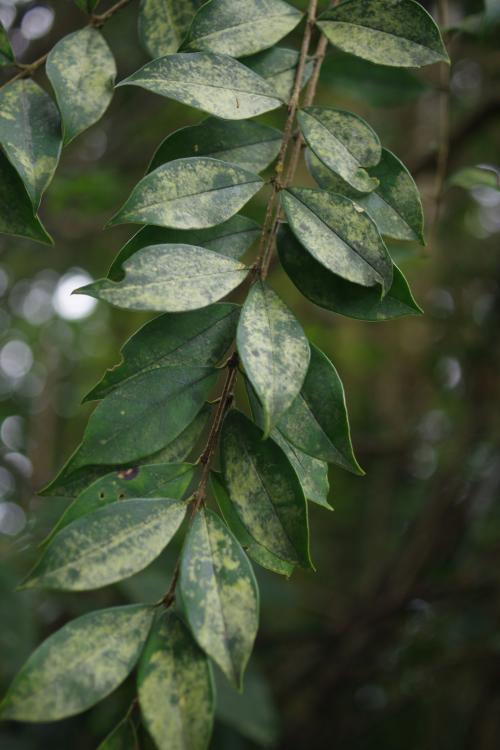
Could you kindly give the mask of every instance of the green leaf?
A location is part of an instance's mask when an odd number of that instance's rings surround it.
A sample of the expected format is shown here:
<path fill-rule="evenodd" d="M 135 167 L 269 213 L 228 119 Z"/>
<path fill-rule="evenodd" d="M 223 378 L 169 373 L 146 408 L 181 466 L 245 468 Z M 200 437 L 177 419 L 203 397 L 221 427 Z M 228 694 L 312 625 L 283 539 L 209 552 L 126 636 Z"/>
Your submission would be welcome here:
<path fill-rule="evenodd" d="M 326 268 L 347 280 L 366 287 L 381 284 L 384 297 L 392 284 L 393 268 L 391 258 L 375 224 L 364 209 L 343 196 L 325 191 L 306 188 L 289 188 L 282 192 L 282 201 L 291 229 L 311 255 Z"/>
<path fill-rule="evenodd" d="M 203 248 L 187 245 L 173 244 L 175 245 L 155 245 L 141 249 L 123 264 L 125 279 L 120 282 L 102 279 L 77 290 L 77 293 L 85 294 L 106 301 L 115 306 L 127 309 L 173 312 L 182 312 L 206 307 L 222 298 L 242 283 L 249 270 L 240 262 Z"/>
<path fill-rule="evenodd" d="M 0 150 L 0 233 L 25 237 L 46 244 L 52 244 L 52 239 L 39 220 L 38 216 L 34 215 L 32 204 L 20 177 L 5 155 Z"/>
<path fill-rule="evenodd" d="M 292 49 L 276 47 L 244 59 L 244 64 L 269 83 L 284 102 L 288 102 L 293 90 L 299 58 L 299 51 Z M 308 81 L 312 74 L 314 63 L 312 59 L 308 59 L 305 66 L 301 86 L 303 87 Z"/>
<path fill-rule="evenodd" d="M 141 0 L 138 22 L 139 37 L 143 46 L 152 58 L 159 58 L 177 51 L 188 30 L 195 12 L 201 4 L 200 0 Z"/>
<path fill-rule="evenodd" d="M 215 697 L 210 667 L 207 659 L 177 615 L 171 611 L 162 615 L 155 624 L 140 661 L 138 675 L 138 691 L 141 710 L 146 728 L 153 738 L 159 750 L 207 750 L 212 731 Z"/>
<path fill-rule="evenodd" d="M 85 13 L 90 14 L 94 11 L 100 0 L 74 0 L 75 4 Z"/>
<path fill-rule="evenodd" d="M 32 722 L 46 722 L 59 720 L 83 712 L 107 696 L 123 682 L 135 665 L 149 632 L 154 612 L 153 608 L 143 605 L 131 605 L 92 612 L 68 623 L 42 643 L 29 658 L 14 680 L 0 708 L 0 716 L 4 719 Z"/>
<path fill-rule="evenodd" d="M 63 138 L 65 145 L 100 119 L 110 104 L 113 94 L 116 66 L 112 52 L 100 32 L 91 27 L 86 27 L 62 38 L 52 49 L 46 62 L 46 71 L 53 88 L 62 118 Z"/>
<path fill-rule="evenodd" d="M 76 591 L 94 590 L 127 578 L 148 566 L 162 551 L 177 531 L 186 513 L 187 503 L 172 499 L 149 499 L 141 498 L 124 500 L 110 505 L 80 518 L 61 530 L 47 546 L 41 558 L 23 584 L 23 588 L 45 588 Z"/>
<path fill-rule="evenodd" d="M 321 307 L 339 314 L 356 319 L 377 322 L 412 315 L 418 315 L 422 312 L 412 295 L 405 277 L 396 265 L 393 266 L 393 282 L 385 297 L 381 300 L 377 287 L 367 288 L 349 282 L 329 272 L 304 249 L 286 225 L 281 225 L 278 237 L 278 249 L 281 262 L 287 274 L 298 289 L 310 300 Z"/>
<path fill-rule="evenodd" d="M 219 517 L 210 511 L 202 509 L 196 515 L 185 540 L 182 553 L 179 582 L 179 593 L 188 623 L 197 643 L 218 665 L 237 689 L 241 689 L 243 674 L 252 650 L 258 627 L 259 611 L 259 593 L 252 567 L 239 543 Z"/>
<path fill-rule="evenodd" d="M 50 96 L 30 79 L 20 79 L 3 87 L 0 91 L 0 143 L 3 147 L 6 155 L 21 177 L 35 209 L 39 206 L 42 194 L 52 179 L 59 159 L 61 148 L 61 129 L 59 113 Z"/>
<path fill-rule="evenodd" d="M 266 438 L 272 428 L 291 405 L 301 388 L 306 374 L 309 362 L 309 344 L 300 324 L 279 297 L 263 282 L 257 281 L 252 287 L 246 299 L 239 319 L 237 335 L 237 347 L 247 375 L 255 389 L 264 407 L 264 431 Z"/>
<path fill-rule="evenodd" d="M 271 440 L 264 441 L 262 431 L 241 413 L 232 410 L 225 419 L 221 439 L 221 455 L 224 479 L 233 505 L 246 531 L 260 544 L 274 554 L 289 563 L 312 567 L 309 552 L 309 533 L 306 501 L 298 479 L 283 451 Z"/>
<path fill-rule="evenodd" d="M 382 152 L 381 145 L 377 135 L 365 121 L 351 113 L 325 107 L 309 107 L 298 113 L 298 120 L 305 140 L 321 163 L 338 175 L 359 192 L 370 192 L 376 188 L 379 183 L 378 179 L 371 177 L 364 168 L 376 166 L 380 160 Z"/>
<path fill-rule="evenodd" d="M 201 229 L 217 225 L 230 218 L 261 189 L 263 182 L 259 176 L 236 165 L 206 157 L 180 159 L 164 164 L 147 175 L 136 185 L 127 201 L 109 223 L 110 226 L 122 223 L 131 223 L 151 224 L 180 229 Z"/>
<path fill-rule="evenodd" d="M 248 121 L 224 121 L 214 117 L 209 117 L 198 124 L 179 129 L 168 136 L 160 145 L 154 155 L 148 171 L 177 158 L 198 157 L 209 157 L 239 165 L 243 168 L 257 173 L 263 171 L 277 156 L 281 145 L 282 135 L 281 131 L 258 122 Z"/>
<path fill-rule="evenodd" d="M 344 51 L 378 64 L 399 67 L 418 67 L 441 61 L 450 62 L 439 31 L 433 19 L 421 5 L 413 0 L 346 0 L 340 4 L 327 10 L 320 16 L 317 24 L 332 44 Z"/>
<path fill-rule="evenodd" d="M 236 57 L 254 54 L 273 46 L 296 27 L 302 18 L 302 14 L 296 8 L 281 0 L 240 0 L 236 3 L 232 0 L 213 0 L 204 4 L 194 17 L 184 48 L 192 50 L 199 50 L 230 55 Z"/>
<path fill-rule="evenodd" d="M 275 573 L 286 576 L 288 579 L 292 574 L 294 569 L 294 565 L 287 562 L 278 557 L 257 542 L 248 532 L 239 517 L 234 505 L 232 504 L 226 489 L 223 485 L 221 477 L 212 473 L 211 478 L 211 487 L 221 513 L 227 525 L 238 540 L 249 557 L 263 567 Z"/>
<path fill-rule="evenodd" d="M 137 750 L 139 749 L 137 734 L 134 726 L 131 720 L 126 718 L 119 723 L 103 741 L 96 750 Z"/>
<path fill-rule="evenodd" d="M 265 80 L 231 57 L 206 53 L 181 53 L 162 57 L 147 64 L 118 85 L 136 85 L 158 94 L 178 101 L 224 119 L 235 120 L 250 118 L 277 108 L 282 104 L 275 91 Z"/>
<path fill-rule="evenodd" d="M 145 372 L 161 367 L 194 366 L 203 367 L 217 365 L 234 340 L 240 307 L 229 303 L 213 305 L 200 311 L 162 315 L 147 323 L 128 340 L 121 350 L 122 359 L 120 363 L 107 371 L 102 379 L 83 400 L 101 399 L 118 386 Z"/>
<path fill-rule="evenodd" d="M 14 56 L 7 32 L 3 26 L 0 21 L 0 67 L 12 64 L 14 60 Z"/>
<path fill-rule="evenodd" d="M 476 165 L 478 166 L 465 167 L 457 171 L 448 178 L 448 186 L 453 187 L 460 187 L 467 190 L 471 190 L 480 187 L 485 187 L 500 191 L 500 173 L 493 168 L 485 165 Z"/>
<path fill-rule="evenodd" d="M 150 245 L 163 244 L 185 244 L 203 247 L 231 258 L 239 260 L 250 246 L 260 235 L 261 230 L 260 225 L 256 222 L 241 215 L 236 215 L 227 221 L 214 227 L 201 230 L 177 230 L 151 226 L 142 227 L 123 247 L 111 265 L 108 276 L 115 281 L 121 280 L 124 275 L 122 265 L 131 256 L 139 250 Z"/>

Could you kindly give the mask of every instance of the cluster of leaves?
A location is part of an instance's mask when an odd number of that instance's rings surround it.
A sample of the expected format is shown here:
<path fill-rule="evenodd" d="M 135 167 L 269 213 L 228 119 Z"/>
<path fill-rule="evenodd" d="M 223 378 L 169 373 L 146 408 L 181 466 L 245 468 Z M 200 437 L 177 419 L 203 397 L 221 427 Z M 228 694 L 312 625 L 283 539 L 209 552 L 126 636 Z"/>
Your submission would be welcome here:
<path fill-rule="evenodd" d="M 423 242 L 423 217 L 418 191 L 408 171 L 395 155 L 383 148 L 373 129 L 357 115 L 330 107 L 303 106 L 297 117 L 309 170 L 319 188 L 295 187 L 281 180 L 301 86 L 318 73 L 322 58 L 307 59 L 317 3 L 311 2 L 301 51 L 274 46 L 303 20 L 301 12 L 281 0 L 211 0 L 206 3 L 144 0 L 139 11 L 139 33 L 153 60 L 118 85 L 137 86 L 209 113 L 201 123 L 172 133 L 160 145 L 148 169 L 109 224 L 133 223 L 145 225 L 120 251 L 106 277 L 78 291 L 125 309 L 161 312 L 125 343 L 120 364 L 108 371 L 86 398 L 100 401 L 90 419 L 82 441 L 45 493 L 75 498 L 44 544 L 43 554 L 23 586 L 75 591 L 96 589 L 131 576 L 153 561 L 182 527 L 184 534 L 181 556 L 168 591 L 161 602 L 102 610 L 78 618 L 48 638 L 20 670 L 0 708 L 4 718 L 28 721 L 54 721 L 85 710 L 117 688 L 138 662 L 138 697 L 144 724 L 159 748 L 203 749 L 210 739 L 215 699 L 209 660 L 213 660 L 236 688 L 240 688 L 258 627 L 258 590 L 249 558 L 266 568 L 289 577 L 296 566 L 311 568 L 307 502 L 328 508 L 328 463 L 362 474 L 352 449 L 344 390 L 335 366 L 307 338 L 298 320 L 265 281 L 277 227 L 279 260 L 292 281 L 307 298 L 326 310 L 369 322 L 420 313 L 403 275 L 393 262 L 383 238 Z M 40 200 L 55 171 L 62 148 L 100 118 L 110 103 L 116 71 L 112 53 L 98 29 L 104 16 L 91 16 L 88 26 L 61 39 L 47 56 L 46 69 L 57 102 L 30 78 L 19 74 L 0 90 L 0 231 L 48 241 L 37 214 Z M 339 49 L 374 63 L 412 68 L 447 59 L 438 27 L 415 0 L 346 0 L 318 16 L 318 30 Z M 237 212 L 265 185 L 259 174 L 278 158 L 265 228 Z M 100 748 L 136 747 L 132 710 Z M 284 132 L 248 119 L 289 104 Z M 233 407 L 234 383 L 243 371 L 252 417 Z M 219 301 L 246 281 L 249 288 L 242 306 Z M 6 35 L 0 35 L 1 63 L 14 63 Z M 260 235 L 260 253 L 250 265 L 241 259 Z M 209 426 L 204 448 L 197 462 L 187 462 Z M 222 373 L 225 380 L 218 400 L 209 401 Z M 206 507 L 209 495 L 215 499 L 219 514 Z M 96 2 L 78 2 L 91 15 Z M 221 471 L 213 466 L 218 451 Z"/>

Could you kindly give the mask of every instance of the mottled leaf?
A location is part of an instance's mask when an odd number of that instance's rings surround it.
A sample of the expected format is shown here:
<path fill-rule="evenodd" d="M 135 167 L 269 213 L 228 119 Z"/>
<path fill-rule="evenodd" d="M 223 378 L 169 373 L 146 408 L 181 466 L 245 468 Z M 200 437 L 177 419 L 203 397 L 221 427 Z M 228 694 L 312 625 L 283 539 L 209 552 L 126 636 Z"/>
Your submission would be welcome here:
<path fill-rule="evenodd" d="M 125 278 L 120 283 L 104 278 L 77 290 L 77 292 L 88 295 L 125 309 L 173 312 L 182 312 L 206 307 L 222 298 L 242 283 L 249 270 L 240 262 L 203 248 L 187 245 L 173 244 L 175 245 L 155 245 L 141 249 L 124 263 Z"/>
<path fill-rule="evenodd" d="M 62 140 L 60 118 L 56 107 L 50 96 L 31 79 L 20 79 L 0 88 L 0 142 L 8 158 L 20 175 L 35 209 L 39 206 L 42 194 L 52 179 L 59 159 Z"/>
<path fill-rule="evenodd" d="M 278 237 L 278 249 L 281 262 L 287 274 L 298 289 L 310 300 L 319 306 L 345 316 L 368 321 L 383 321 L 410 315 L 417 315 L 422 312 L 414 299 L 404 276 L 397 266 L 393 265 L 393 282 L 385 297 L 381 299 L 376 287 L 365 288 L 349 282 L 329 272 L 304 249 L 286 225 L 281 225 Z"/>
<path fill-rule="evenodd" d="M 157 557 L 177 531 L 186 513 L 186 503 L 172 499 L 149 499 L 142 498 L 124 500 L 119 503 L 114 503 L 76 520 L 61 530 L 47 546 L 41 558 L 23 584 L 23 588 L 44 588 L 79 591 L 96 589 L 124 579 L 143 569 Z"/>
<path fill-rule="evenodd" d="M 178 101 L 224 119 L 236 120 L 249 118 L 277 108 L 282 104 L 272 86 L 248 68 L 229 56 L 206 53 L 181 53 L 162 57 L 149 63 L 117 85 L 136 85 L 158 94 Z"/>
<path fill-rule="evenodd" d="M 34 215 L 32 204 L 21 179 L 4 154 L 0 150 L 0 233 L 25 237 L 46 244 L 52 244 L 52 239 L 39 220 L 38 216 Z"/>
<path fill-rule="evenodd" d="M 378 64 L 400 67 L 418 67 L 440 61 L 449 61 L 439 30 L 433 19 L 421 5 L 413 0 L 346 0 L 321 14 L 318 21 L 318 26 L 332 44 L 344 51 Z"/>
<path fill-rule="evenodd" d="M 279 96 L 282 101 L 287 102 L 290 98 L 293 89 L 299 57 L 299 51 L 292 49 L 276 47 L 244 59 L 244 64 L 251 69 L 270 84 Z M 308 81 L 312 73 L 314 64 L 313 60 L 308 58 L 305 66 L 301 85 L 304 86 Z"/>
<path fill-rule="evenodd" d="M 138 691 L 141 710 L 146 728 L 153 738 L 159 750 L 207 750 L 212 730 L 215 698 L 211 672 L 207 658 L 194 641 L 190 633 L 175 613 L 170 611 L 160 617 L 152 630 L 139 664 L 138 677 Z"/>
<path fill-rule="evenodd" d="M 0 67 L 7 65 L 11 65 L 14 59 L 14 55 L 12 49 L 7 32 L 3 26 L 0 21 Z"/>
<path fill-rule="evenodd" d="M 184 47 L 191 50 L 199 50 L 230 55 L 236 57 L 254 54 L 271 47 L 295 28 L 303 16 L 296 8 L 281 0 L 240 0 L 236 3 L 232 0 L 213 0 L 204 4 L 197 13 L 190 28 Z"/>
<path fill-rule="evenodd" d="M 100 32 L 91 27 L 86 27 L 62 38 L 52 49 L 46 62 L 46 71 L 55 93 L 62 119 L 63 136 L 66 145 L 82 132 L 99 120 L 111 102 L 116 71 L 116 65 L 112 52 Z"/>
<path fill-rule="evenodd" d="M 134 726 L 131 720 L 127 718 L 119 723 L 102 742 L 96 750 L 137 750 L 139 749 L 137 734 Z"/>
<path fill-rule="evenodd" d="M 225 419 L 221 440 L 221 455 L 224 479 L 233 505 L 245 529 L 257 542 L 277 556 L 290 563 L 310 567 L 308 518 L 305 497 L 297 477 L 282 449 L 271 440 L 263 441 L 263 432 L 240 412 L 232 411 Z"/>
<path fill-rule="evenodd" d="M 252 650 L 258 627 L 259 611 L 259 594 L 252 567 L 239 543 L 219 517 L 210 511 L 201 509 L 196 515 L 185 540 L 182 553 L 179 583 L 179 593 L 189 626 L 198 644 L 218 665 L 236 688 L 241 688 L 243 674 Z"/>
<path fill-rule="evenodd" d="M 492 167 L 485 165 L 476 165 L 478 166 L 465 167 L 453 173 L 448 180 L 448 185 L 462 188 L 468 190 L 484 187 L 500 191 L 500 172 Z"/>
<path fill-rule="evenodd" d="M 55 721 L 83 712 L 107 696 L 123 682 L 135 665 L 149 632 L 154 610 L 144 605 L 133 605 L 101 610 L 84 615 L 68 623 L 43 642 L 28 659 L 14 680 L 0 708 L 0 716 L 5 719 L 33 722 Z"/>
<path fill-rule="evenodd" d="M 188 30 L 194 15 L 203 0 L 141 0 L 138 22 L 139 35 L 143 46 L 152 58 L 158 58 L 176 52 L 179 48 Z"/>
<path fill-rule="evenodd" d="M 343 196 L 325 191 L 306 188 L 289 188 L 282 192 L 282 201 L 291 229 L 311 255 L 326 268 L 347 280 L 366 287 L 381 284 L 383 297 L 392 285 L 393 267 L 391 258 L 374 222 L 363 208 Z"/>
<path fill-rule="evenodd" d="M 290 406 L 301 389 L 309 363 L 309 344 L 300 324 L 279 297 L 263 282 L 257 281 L 252 287 L 244 303 L 238 324 L 237 339 L 237 348 L 247 375 L 255 389 L 264 408 L 264 432 L 267 437 L 272 428 Z"/>

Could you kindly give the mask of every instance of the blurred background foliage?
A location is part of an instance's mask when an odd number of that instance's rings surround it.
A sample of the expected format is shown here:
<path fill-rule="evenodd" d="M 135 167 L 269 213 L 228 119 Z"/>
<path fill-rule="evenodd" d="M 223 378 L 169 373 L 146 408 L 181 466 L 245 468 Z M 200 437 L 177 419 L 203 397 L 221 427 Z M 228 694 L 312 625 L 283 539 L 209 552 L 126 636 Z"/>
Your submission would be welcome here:
<path fill-rule="evenodd" d="M 462 168 L 486 163 L 493 171 L 481 186 L 476 171 L 445 182 L 437 225 L 427 229 L 428 247 L 398 244 L 390 249 L 408 277 L 426 315 L 382 324 L 360 323 L 329 314 L 306 302 L 277 268 L 270 282 L 298 314 L 310 338 L 332 358 L 345 383 L 358 457 L 367 472 L 366 478 L 331 472 L 333 514 L 311 506 L 312 545 L 318 573 L 296 573 L 289 582 L 258 569 L 262 598 L 261 630 L 243 699 L 219 679 L 219 718 L 212 746 L 217 750 L 249 750 L 256 747 L 361 750 L 498 750 L 500 739 L 500 459 L 499 447 L 500 201 L 497 170 L 500 163 L 500 2 L 491 0 L 450 0 L 447 39 L 453 61 L 449 89 L 450 116 L 448 176 Z M 105 369 L 116 362 L 120 345 L 146 318 L 69 294 L 72 289 L 103 274 L 132 230 L 121 227 L 101 229 L 145 170 L 158 143 L 171 131 L 200 119 L 198 113 L 135 88 L 121 88 L 105 118 L 65 150 L 62 162 L 42 207 L 42 219 L 57 241 L 53 249 L 5 236 L 0 238 L 0 683 L 1 693 L 35 645 L 73 616 L 96 608 L 159 596 L 168 580 L 175 548 L 145 572 L 119 585 L 81 595 L 14 591 L 37 555 L 37 547 L 68 501 L 35 495 L 78 443 L 91 407 L 79 402 Z M 438 66 L 417 73 L 375 66 L 329 50 L 317 101 L 357 112 L 368 120 L 388 146 L 412 169 L 424 196 L 428 221 L 435 217 L 436 163 L 443 78 Z M 55 725 L 4 725 L 0 730 L 0 745 L 7 750 L 90 750 L 122 715 L 134 690 L 131 679 L 101 705 L 83 715 Z M 20 59 L 31 62 L 59 38 L 82 25 L 85 19 L 70 0 L 0 0 L 0 15 Z M 104 33 L 117 57 L 119 77 L 127 76 L 147 60 L 137 41 L 134 2 L 105 25 Z M 243 212 L 259 219 L 266 198 L 265 190 Z M 284 113 L 272 113 L 261 119 L 279 127 Z M 303 168 L 298 181 L 311 184 Z M 434 3 L 422 3 L 437 16 Z"/>

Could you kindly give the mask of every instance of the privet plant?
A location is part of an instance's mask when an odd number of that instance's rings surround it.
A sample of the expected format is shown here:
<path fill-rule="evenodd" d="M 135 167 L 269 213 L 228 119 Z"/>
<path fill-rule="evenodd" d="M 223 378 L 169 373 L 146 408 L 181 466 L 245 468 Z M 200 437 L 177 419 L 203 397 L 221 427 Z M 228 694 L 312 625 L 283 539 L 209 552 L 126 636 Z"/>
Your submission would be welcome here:
<path fill-rule="evenodd" d="M 319 12 L 316 0 L 310 0 L 307 17 L 283 0 L 212 0 L 200 6 L 196 0 L 143 0 L 138 10 L 139 35 L 152 60 L 117 85 L 138 87 L 209 113 L 206 119 L 168 135 L 155 153 L 146 173 L 110 222 L 144 225 L 119 252 L 106 277 L 78 291 L 122 308 L 163 313 L 144 326 L 123 346 L 121 363 L 107 372 L 85 399 L 98 401 L 80 445 L 43 494 L 73 497 L 23 586 L 82 592 L 112 584 L 147 567 L 181 528 L 182 552 L 161 601 L 94 611 L 67 624 L 41 644 L 20 670 L 1 706 L 3 719 L 49 722 L 82 712 L 110 694 L 137 665 L 137 700 L 100 748 L 137 748 L 136 727 L 140 719 L 160 750 L 202 750 L 210 742 L 215 701 L 211 661 L 240 689 L 259 623 L 259 595 L 251 561 L 287 577 L 296 567 L 313 568 L 309 551 L 308 502 L 328 508 L 328 463 L 362 474 L 352 450 L 343 386 L 333 363 L 307 339 L 298 320 L 268 283 L 269 269 L 278 260 L 296 287 L 311 301 L 332 312 L 365 321 L 381 321 L 420 313 L 403 275 L 392 260 L 383 238 L 424 242 L 422 208 L 414 180 L 396 155 L 383 148 L 369 124 L 354 114 L 329 106 L 315 106 L 314 97 L 328 45 L 384 66 L 416 67 L 448 60 L 438 28 L 421 5 L 413 0 L 345 0 Z M 100 118 L 111 101 L 116 70 L 112 52 L 98 29 L 129 0 L 122 0 L 97 16 L 95 0 L 75 0 L 89 16 L 86 26 L 60 40 L 49 53 L 27 67 L 16 63 L 5 32 L 0 33 L 0 64 L 18 66 L 0 92 L 0 231 L 46 242 L 50 240 L 36 213 L 43 193 L 54 174 L 62 148 Z M 275 161 L 262 227 L 238 212 L 265 185 L 259 174 Z M 251 118 L 284 106 L 284 126 L 281 132 Z M 294 185 L 294 174 L 302 154 L 318 188 Z M 302 23 L 300 50 L 278 46 L 279 41 Z M 43 64 L 52 87 L 53 97 L 30 77 Z M 245 382 L 249 402 L 234 403 L 237 377 Z M 242 284 L 243 305 L 219 301 Z M 240 260 L 257 239 L 258 247 L 247 263 Z"/>

